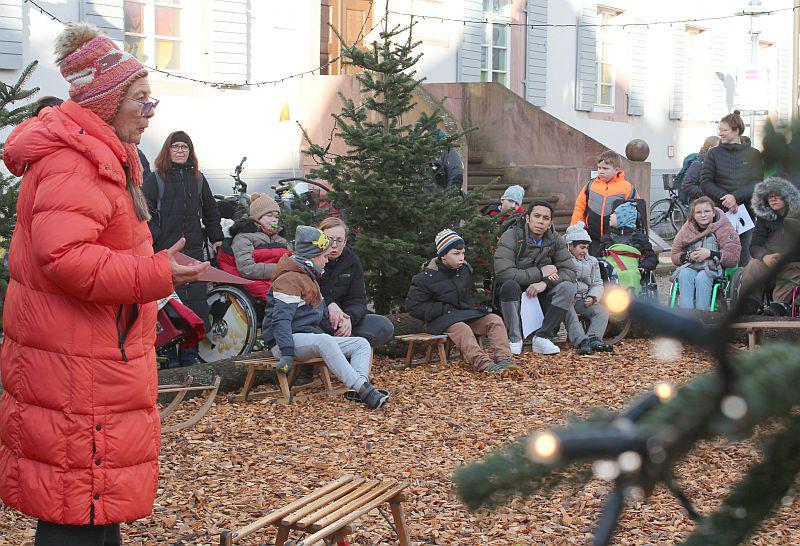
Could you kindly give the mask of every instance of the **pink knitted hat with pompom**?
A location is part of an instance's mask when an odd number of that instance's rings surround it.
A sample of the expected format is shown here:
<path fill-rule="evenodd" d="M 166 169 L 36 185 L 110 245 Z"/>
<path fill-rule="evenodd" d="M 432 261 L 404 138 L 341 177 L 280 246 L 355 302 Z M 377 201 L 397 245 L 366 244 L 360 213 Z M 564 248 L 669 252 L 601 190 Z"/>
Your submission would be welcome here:
<path fill-rule="evenodd" d="M 140 62 L 132 55 L 119 49 L 117 45 L 97 28 L 91 25 L 81 23 L 68 25 L 58 38 L 56 44 L 56 55 L 62 76 L 70 83 L 69 95 L 73 101 L 97 114 L 103 121 L 110 122 L 118 110 L 121 102 L 131 84 L 138 79 L 147 76 L 148 72 Z"/>

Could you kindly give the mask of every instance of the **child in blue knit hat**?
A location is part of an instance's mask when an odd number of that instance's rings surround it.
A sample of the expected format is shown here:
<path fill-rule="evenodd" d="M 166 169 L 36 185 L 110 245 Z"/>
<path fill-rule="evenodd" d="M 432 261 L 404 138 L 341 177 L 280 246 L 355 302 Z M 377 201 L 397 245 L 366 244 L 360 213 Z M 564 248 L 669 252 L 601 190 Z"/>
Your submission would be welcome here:
<path fill-rule="evenodd" d="M 644 273 L 655 270 L 658 264 L 658 258 L 647 235 L 637 227 L 639 214 L 636 200 L 621 200 L 616 202 L 609 220 L 610 232 L 604 234 L 601 240 L 602 255 L 608 255 L 608 251 L 611 246 L 616 244 L 629 245 L 637 249 L 642 254 L 639 263 L 639 270 Z"/>

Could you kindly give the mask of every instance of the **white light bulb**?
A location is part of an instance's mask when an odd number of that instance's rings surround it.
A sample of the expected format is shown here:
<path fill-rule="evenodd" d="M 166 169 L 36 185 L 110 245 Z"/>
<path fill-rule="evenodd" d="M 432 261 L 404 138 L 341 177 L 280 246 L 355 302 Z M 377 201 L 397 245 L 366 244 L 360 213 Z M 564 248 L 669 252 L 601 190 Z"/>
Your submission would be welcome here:
<path fill-rule="evenodd" d="M 663 362 L 673 362 L 681 356 L 682 349 L 682 345 L 679 341 L 669 338 L 656 338 L 652 343 L 652 352 L 655 358 Z"/>
<path fill-rule="evenodd" d="M 559 441 L 556 435 L 550 432 L 542 432 L 535 435 L 529 440 L 527 450 L 528 455 L 533 461 L 542 463 L 551 462 L 557 456 L 559 445 Z"/>
<path fill-rule="evenodd" d="M 744 399 L 738 396 L 732 395 L 724 398 L 721 404 L 721 409 L 724 415 L 730 419 L 734 420 L 738 420 L 744 417 L 747 413 L 748 409 L 747 404 Z"/>
<path fill-rule="evenodd" d="M 593 474 L 599 479 L 605 481 L 611 481 L 619 477 L 620 469 L 617 463 L 607 460 L 596 460 L 592 466 Z"/>
<path fill-rule="evenodd" d="M 621 454 L 618 458 L 619 467 L 621 471 L 629 473 L 638 471 L 642 465 L 642 461 L 641 456 L 636 452 L 632 451 L 628 451 Z"/>

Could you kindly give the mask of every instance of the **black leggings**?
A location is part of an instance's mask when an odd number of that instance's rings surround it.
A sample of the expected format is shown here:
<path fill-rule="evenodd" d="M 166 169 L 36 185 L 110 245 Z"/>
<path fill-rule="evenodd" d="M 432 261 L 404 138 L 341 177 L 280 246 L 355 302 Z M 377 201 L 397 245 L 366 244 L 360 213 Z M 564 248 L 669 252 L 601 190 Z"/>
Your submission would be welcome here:
<path fill-rule="evenodd" d="M 37 524 L 34 546 L 120 546 L 121 542 L 120 527 L 118 523 L 105 525 L 62 525 L 39 520 Z"/>

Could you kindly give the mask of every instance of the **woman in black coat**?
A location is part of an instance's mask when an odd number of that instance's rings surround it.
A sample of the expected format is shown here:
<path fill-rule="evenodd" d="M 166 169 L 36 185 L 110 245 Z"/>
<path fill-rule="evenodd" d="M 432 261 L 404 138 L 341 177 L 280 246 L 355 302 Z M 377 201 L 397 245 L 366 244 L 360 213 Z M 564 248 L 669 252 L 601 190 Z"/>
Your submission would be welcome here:
<path fill-rule="evenodd" d="M 717 205 L 726 212 L 735 212 L 740 204 L 744 204 L 749 208 L 755 185 L 763 179 L 763 162 L 759 151 L 741 141 L 745 126 L 737 110 L 721 119 L 718 126 L 719 145 L 709 150 L 703 164 L 700 176 L 700 186 L 704 194 L 713 199 Z M 753 231 L 750 230 L 740 235 L 742 246 L 740 265 L 745 265 L 749 259 L 749 246 Z"/>
<path fill-rule="evenodd" d="M 323 296 L 327 305 L 332 329 L 337 336 L 353 336 L 366 338 L 373 347 L 382 346 L 393 338 L 394 326 L 386 316 L 368 313 L 363 270 L 362 264 L 353 249 L 346 244 L 348 232 L 346 224 L 339 218 L 330 217 L 325 219 L 318 227 L 333 243 L 320 285 Z"/>
<path fill-rule="evenodd" d="M 144 180 L 143 189 L 151 214 L 149 226 L 153 239 L 154 252 L 158 252 L 171 246 L 181 238 L 185 238 L 184 254 L 201 261 L 208 259 L 210 252 L 206 247 L 206 240 L 210 240 L 215 251 L 221 244 L 223 237 L 217 205 L 206 179 L 200 171 L 193 144 L 188 134 L 182 131 L 176 131 L 169 135 L 155 161 L 155 170 Z M 207 282 L 195 282 L 175 288 L 176 292 L 183 303 L 208 324 L 209 307 L 207 301 Z M 169 355 L 169 367 L 197 364 L 197 347 L 182 350 L 180 355 Z"/>

